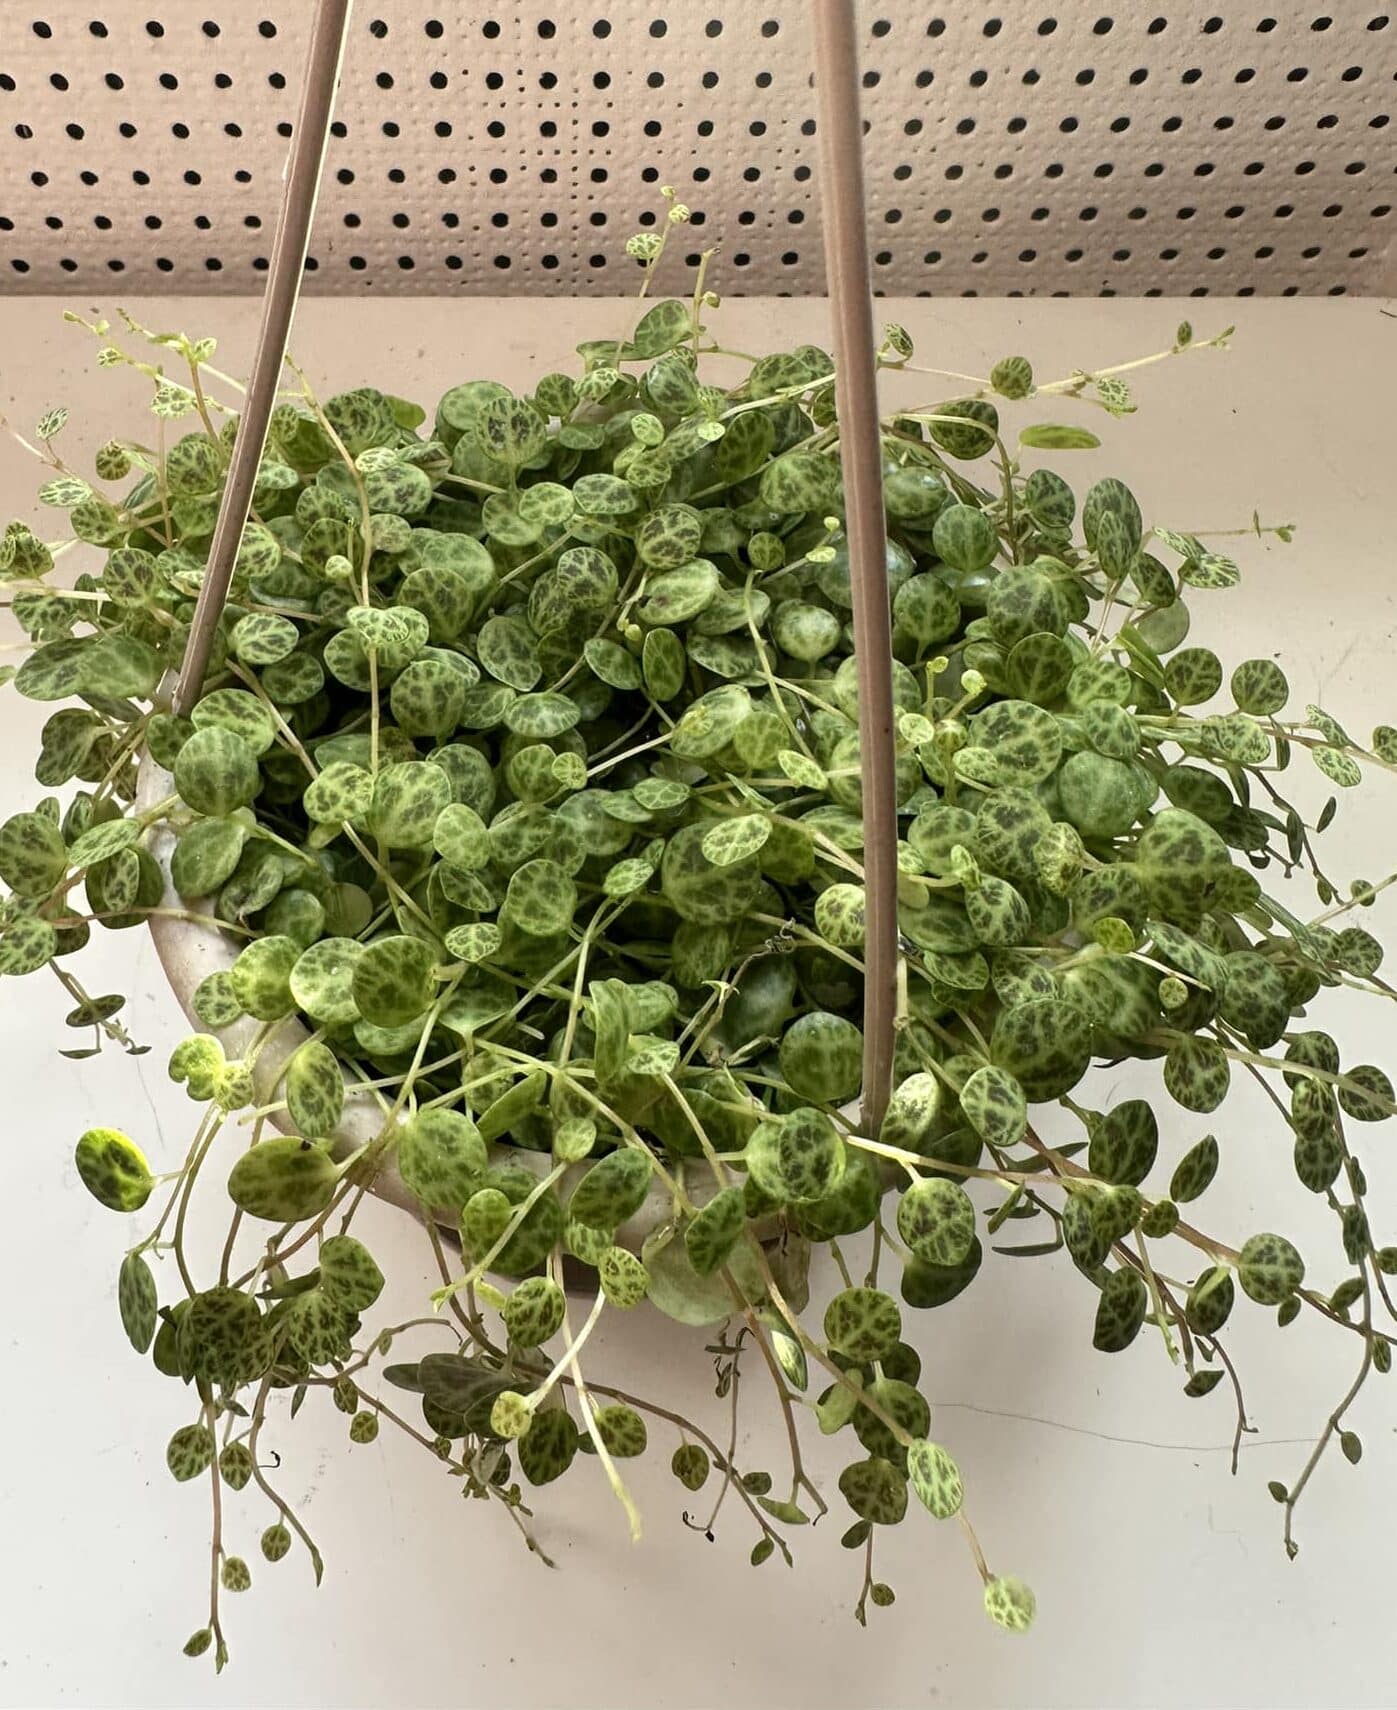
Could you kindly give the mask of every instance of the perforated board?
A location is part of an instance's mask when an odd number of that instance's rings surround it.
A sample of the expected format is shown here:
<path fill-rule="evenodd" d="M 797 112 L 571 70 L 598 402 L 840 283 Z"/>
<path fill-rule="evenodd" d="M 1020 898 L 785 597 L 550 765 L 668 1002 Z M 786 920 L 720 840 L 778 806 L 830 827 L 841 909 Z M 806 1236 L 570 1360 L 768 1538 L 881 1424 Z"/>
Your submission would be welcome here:
<path fill-rule="evenodd" d="M 868 172 L 877 286 L 888 294 L 1335 294 L 1391 289 L 1394 154 L 1389 123 L 1397 66 L 1397 23 L 1382 0 L 929 0 L 870 0 L 862 7 Z M 326 292 L 569 292 L 629 288 L 625 237 L 658 218 L 660 185 L 675 185 L 695 219 L 675 235 L 676 279 L 713 245 L 712 283 L 724 292 L 820 292 L 823 280 L 808 6 L 779 0 L 519 0 L 505 8 L 443 0 L 358 0 L 307 283 Z M 0 0 L 0 290 L 257 290 L 264 274 L 311 9 L 306 0 Z"/>

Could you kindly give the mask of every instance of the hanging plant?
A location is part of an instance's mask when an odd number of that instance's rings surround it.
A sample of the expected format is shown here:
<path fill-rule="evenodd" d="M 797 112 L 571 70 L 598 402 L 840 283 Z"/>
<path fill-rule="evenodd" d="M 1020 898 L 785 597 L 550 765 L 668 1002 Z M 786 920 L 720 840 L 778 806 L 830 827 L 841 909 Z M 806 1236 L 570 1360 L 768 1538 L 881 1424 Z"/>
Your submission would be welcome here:
<path fill-rule="evenodd" d="M 271 1563 L 312 1541 L 270 1468 L 301 1406 L 339 1408 L 351 1444 L 400 1430 L 542 1552 L 531 1518 L 540 1488 L 562 1476 L 606 1478 L 638 1531 L 623 1462 L 646 1451 L 667 1455 L 685 1496 L 750 1529 L 758 1566 L 834 1505 L 863 1570 L 856 1613 L 894 1600 L 874 1571 L 877 1534 L 915 1505 L 964 1532 L 992 1619 L 1022 1631 L 1035 1611 L 1029 1588 L 985 1562 L 951 1446 L 936 1441 L 908 1321 L 971 1290 L 987 1250 L 1080 1273 L 1082 1329 L 1105 1354 L 1153 1340 L 1186 1393 L 1247 1415 L 1228 1337 L 1232 1313 L 1323 1317 L 1352 1349 L 1356 1377 L 1293 1483 L 1273 1486 L 1286 1530 L 1324 1448 L 1361 1453 L 1347 1414 L 1365 1377 L 1390 1369 L 1394 1250 L 1371 1230 L 1354 1134 L 1394 1113 L 1392 1084 L 1316 1025 L 1334 987 L 1381 991 L 1379 944 L 1357 921 L 1381 885 L 1337 886 L 1315 854 L 1336 802 L 1309 824 L 1280 791 L 1298 757 L 1344 788 L 1397 761 L 1397 729 L 1359 744 L 1317 706 L 1293 714 L 1281 669 L 1188 644 L 1189 602 L 1236 583 L 1238 566 L 1197 537 L 1147 525 L 1129 488 L 1107 475 L 1077 494 L 1052 459 L 1099 442 L 1081 425 L 1028 426 L 1011 451 L 1000 411 L 1023 398 L 1072 397 L 1119 417 L 1134 407 L 1119 371 L 1039 385 L 1018 356 L 958 397 L 885 420 L 885 490 L 895 663 L 901 995 L 892 1101 L 876 1134 L 859 1123 L 864 906 L 860 747 L 831 359 L 812 345 L 751 360 L 738 386 L 709 383 L 703 280 L 692 301 L 643 302 L 623 336 L 582 345 L 580 372 L 546 374 L 527 397 L 486 379 L 451 385 L 429 410 L 368 385 L 321 400 L 303 383 L 277 407 L 202 696 L 187 719 L 169 710 L 237 425 L 236 382 L 213 367 L 214 342 L 156 334 L 150 363 L 91 322 L 104 366 L 137 366 L 153 381 L 153 424 L 101 447 L 90 478 L 64 461 L 56 410 L 30 446 L 53 470 L 40 495 L 102 559 L 62 589 L 48 578 L 65 546 L 11 523 L 0 549 L 11 609 L 34 643 L 13 687 L 54 710 L 34 770 L 44 795 L 0 826 L 0 970 L 58 978 L 79 1034 L 134 1051 L 120 996 L 87 993 L 73 969 L 92 929 L 141 927 L 222 946 L 222 962 L 186 995 L 197 1028 L 168 1061 L 200 1113 L 187 1155 L 154 1160 L 116 1127 L 77 1137 L 81 1181 L 117 1214 L 154 1210 L 120 1261 L 116 1293 L 126 1337 L 178 1396 L 168 1469 L 211 1493 L 216 1580 L 187 1652 L 225 1658 L 219 1594 L 247 1588 L 246 1528 Z M 593 1369 L 594 1326 L 646 1302 L 684 1325 L 711 1325 L 724 1404 L 767 1383 L 789 1429 L 789 1466 L 740 1465 L 736 1425 L 711 1431 Z M 1203 1126 L 1237 1073 L 1262 1079 L 1295 1155 L 1291 1200 L 1316 1195 L 1334 1212 L 1335 1244 L 1306 1263 L 1289 1239 L 1281 1177 L 1268 1173 L 1262 1229 L 1213 1233 L 1189 1220 L 1217 1173 L 1242 1166 Z M 374 1312 L 385 1278 L 353 1226 L 372 1190 L 417 1206 L 442 1284 L 412 1325 L 383 1326 Z M 1093 1064 L 1157 1063 L 1157 1095 L 1110 1101 Z M 846 1450 L 837 1491 L 821 1492 L 801 1458 L 812 1428 Z M 185 1237 L 192 1196 L 227 1204 L 222 1251 Z M 1280 901 L 1280 880 L 1307 874 L 1320 912 Z M 644 233 L 630 244 L 649 285 L 665 236 Z M 909 367 L 908 334 L 887 328 L 881 365 Z"/>

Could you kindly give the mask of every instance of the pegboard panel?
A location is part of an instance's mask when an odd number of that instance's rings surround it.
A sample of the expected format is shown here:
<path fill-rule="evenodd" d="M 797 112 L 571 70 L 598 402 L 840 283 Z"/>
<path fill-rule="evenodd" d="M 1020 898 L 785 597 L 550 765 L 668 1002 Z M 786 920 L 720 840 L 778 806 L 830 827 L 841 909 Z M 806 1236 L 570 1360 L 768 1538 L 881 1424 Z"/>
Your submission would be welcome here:
<path fill-rule="evenodd" d="M 1374 0 L 868 0 L 862 9 L 868 172 L 877 288 L 898 294 L 1338 294 L 1388 289 L 1396 190 L 1389 120 L 1397 71 L 1397 21 Z M 823 279 L 808 7 L 799 0 L 480 0 L 359 0 L 311 251 L 309 289 L 331 292 L 618 292 L 632 284 L 624 238 L 659 218 L 659 186 L 672 183 L 695 216 L 676 244 L 679 276 L 713 245 L 712 284 L 727 292 L 819 293 Z M 297 0 L 0 0 L 0 290 L 256 291 L 265 272 L 311 7 Z"/>

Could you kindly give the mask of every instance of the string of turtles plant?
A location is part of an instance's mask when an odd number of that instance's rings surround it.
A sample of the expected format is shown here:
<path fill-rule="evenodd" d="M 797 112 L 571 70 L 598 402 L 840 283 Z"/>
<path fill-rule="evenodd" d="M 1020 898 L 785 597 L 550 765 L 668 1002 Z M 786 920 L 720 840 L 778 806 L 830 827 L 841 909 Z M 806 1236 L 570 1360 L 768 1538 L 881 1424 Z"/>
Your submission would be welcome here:
<path fill-rule="evenodd" d="M 209 1608 L 185 1650 L 226 1659 L 219 1598 L 251 1582 L 231 1539 L 229 1494 L 256 1487 L 266 1560 L 315 1548 L 265 1445 L 307 1401 L 340 1409 L 354 1444 L 391 1424 L 514 1524 L 536 1554 L 531 1493 L 591 1457 L 639 1529 L 620 1466 L 660 1434 L 685 1493 L 744 1514 L 760 1565 L 828 1507 L 801 1455 L 813 1430 L 848 1446 L 837 1490 L 863 1570 L 856 1613 L 894 1601 L 875 1571 L 876 1538 L 918 1503 L 962 1527 L 994 1621 L 1022 1631 L 1035 1613 L 1028 1586 L 986 1564 L 903 1318 L 949 1304 L 974 1282 L 985 1249 L 1077 1268 L 1097 1349 L 1120 1353 L 1148 1326 L 1194 1398 L 1230 1389 L 1240 1444 L 1247 1408 L 1225 1332 L 1238 1290 L 1285 1325 L 1308 1312 L 1352 1341 L 1355 1375 L 1294 1481 L 1272 1486 L 1286 1529 L 1326 1447 L 1360 1457 L 1348 1412 L 1367 1376 L 1391 1369 L 1397 1248 L 1375 1244 L 1351 1127 L 1393 1114 L 1393 1085 L 1309 1021 L 1327 989 L 1392 993 L 1358 914 L 1390 880 L 1340 889 L 1315 854 L 1335 800 L 1310 825 L 1280 791 L 1298 749 L 1339 787 L 1397 761 L 1397 729 L 1359 744 L 1317 706 L 1291 716 L 1281 669 L 1187 645 L 1190 599 L 1236 583 L 1237 565 L 1195 536 L 1146 526 L 1127 486 L 1106 476 L 1082 495 L 1038 456 L 1100 443 L 1076 424 L 1001 430 L 1004 405 L 1050 395 L 1129 414 L 1124 368 L 1039 384 L 1021 356 L 883 424 L 898 744 L 901 974 L 894 1094 L 878 1134 L 859 1130 L 862 907 L 858 709 L 830 358 L 814 346 L 746 359 L 740 384 L 712 384 L 703 273 L 691 300 L 641 301 L 622 336 L 581 345 L 581 373 L 543 375 L 529 396 L 468 379 L 426 409 L 368 385 L 320 401 L 299 374 L 276 409 L 208 678 L 190 719 L 168 710 L 237 425 L 239 382 L 213 365 L 214 342 L 85 320 L 103 366 L 136 368 L 154 384 L 150 426 L 100 446 L 90 476 L 64 459 L 58 409 L 24 443 L 52 472 L 38 497 L 67 515 L 72 541 L 10 523 L 0 544 L 7 603 L 33 644 L 13 687 L 51 704 L 35 773 L 44 796 L 0 826 L 0 970 L 56 977 L 73 1000 L 69 1026 L 131 1051 L 119 995 L 90 995 L 71 970 L 94 925 L 119 931 L 167 914 L 218 926 L 238 955 L 194 994 L 198 1027 L 168 1063 L 201 1112 L 186 1156 L 160 1175 L 120 1130 L 93 1128 L 76 1142 L 81 1180 L 115 1212 L 159 1211 L 121 1260 L 117 1300 L 130 1343 L 188 1397 L 166 1458 L 176 1480 L 203 1480 L 212 1502 Z M 1226 1141 L 1174 1135 L 1221 1104 L 1237 1071 L 1263 1084 L 1300 1184 L 1334 1213 L 1321 1287 L 1289 1239 L 1266 1230 L 1224 1240 L 1183 1217 L 1228 1162 Z M 726 1432 L 605 1383 L 581 1357 L 602 1315 L 646 1300 L 681 1323 L 711 1325 Z M 375 1322 L 383 1275 L 352 1227 L 367 1190 L 391 1169 L 418 1199 L 441 1288 L 410 1324 Z M 791 1450 L 782 1473 L 738 1465 L 737 1398 L 754 1372 L 773 1389 Z M 1094 1108 L 1092 1064 L 1158 1060 L 1170 1118 L 1141 1097 Z M 192 1249 L 184 1229 L 193 1194 L 230 1202 L 223 1251 Z M 669 233 L 687 217 L 671 195 L 667 222 L 631 240 L 646 298 Z M 347 1095 L 378 1110 L 370 1141 L 347 1151 L 335 1139 Z M 820 1247 L 841 1284 L 822 1314 L 810 1310 L 809 1258 Z M 103 556 L 61 588 L 48 576 L 76 542 Z M 1321 908 L 1303 918 L 1275 890 L 1307 874 Z M 1034 1126 L 1036 1105 L 1071 1121 L 1078 1138 L 1054 1146 Z M 890 326 L 880 364 L 916 372 L 906 331 Z M 1181 326 L 1167 356 L 1222 346 Z M 659 1190 L 661 1209 L 638 1244 L 630 1223 Z M 289 1017 L 309 1030 L 288 1054 L 276 1044 Z M 171 776 L 138 805 L 142 766 Z M 152 844 L 175 838 L 166 881 Z"/>

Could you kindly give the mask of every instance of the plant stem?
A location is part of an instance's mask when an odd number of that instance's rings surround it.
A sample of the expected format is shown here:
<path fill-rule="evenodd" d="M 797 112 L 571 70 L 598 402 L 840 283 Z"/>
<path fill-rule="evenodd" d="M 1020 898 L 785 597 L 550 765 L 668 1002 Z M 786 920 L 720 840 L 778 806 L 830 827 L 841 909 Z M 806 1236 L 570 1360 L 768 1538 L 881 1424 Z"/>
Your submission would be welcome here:
<path fill-rule="evenodd" d="M 626 1514 L 632 1543 L 639 1542 L 642 1526 L 640 1514 L 618 1472 L 596 1422 L 595 1412 L 577 1357 L 577 1345 L 572 1338 L 560 1261 L 555 1254 L 553 1267 L 557 1284 L 564 1293 L 564 1308 L 561 1328 L 567 1355 L 567 1359 L 584 1424 L 612 1490 Z"/>
<path fill-rule="evenodd" d="M 212 1516 L 210 1559 L 210 1604 L 209 1627 L 214 1636 L 216 1672 L 220 1672 L 227 1660 L 227 1649 L 220 1623 L 219 1610 L 220 1575 L 223 1554 L 221 1476 L 216 1453 L 210 1460 Z M 212 1403 L 206 1403 L 204 1413 L 206 1427 L 211 1437 L 215 1434 Z"/>

